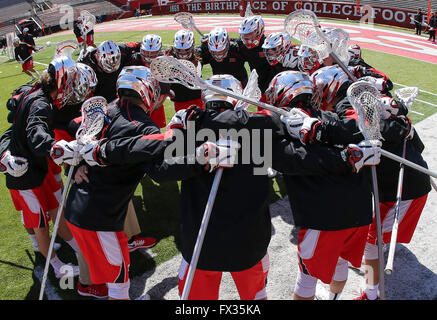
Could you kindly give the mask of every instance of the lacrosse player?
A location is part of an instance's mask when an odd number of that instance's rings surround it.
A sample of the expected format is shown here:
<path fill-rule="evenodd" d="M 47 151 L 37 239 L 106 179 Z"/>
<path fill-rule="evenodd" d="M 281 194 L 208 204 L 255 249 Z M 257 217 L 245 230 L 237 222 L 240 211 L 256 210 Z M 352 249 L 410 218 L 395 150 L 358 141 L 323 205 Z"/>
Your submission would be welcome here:
<path fill-rule="evenodd" d="M 287 33 L 283 32 L 277 32 L 269 34 L 266 38 L 262 46 L 264 53 L 267 60 L 274 70 L 274 75 L 280 72 L 288 70 L 298 70 L 298 55 L 297 57 L 298 48 L 292 42 L 290 37 Z"/>
<path fill-rule="evenodd" d="M 24 28 L 20 39 L 21 41 L 26 43 L 32 46 L 33 47 L 37 46 L 36 45 L 32 34 L 29 33 L 29 29 L 28 28 Z"/>
<path fill-rule="evenodd" d="M 220 27 L 216 27 L 203 39 L 201 45 L 196 48 L 201 59 L 202 66 L 210 64 L 213 74 L 229 74 L 234 76 L 245 87 L 249 78 L 245 66 L 244 67 L 245 62 L 239 52 L 239 47 L 235 39 L 230 39 L 229 35 L 225 28 Z"/>
<path fill-rule="evenodd" d="M 83 63 L 91 67 L 96 74 L 98 82 L 94 94 L 96 96 L 102 96 L 109 102 L 111 102 L 117 98 L 116 81 L 123 67 L 127 66 L 130 58 L 129 53 L 122 51 L 116 43 L 110 40 L 108 40 L 101 43 L 97 48 L 89 47 L 83 56 L 79 57 L 78 62 Z"/>
<path fill-rule="evenodd" d="M 182 180 L 181 205 L 181 249 L 183 257 L 179 272 L 179 293 L 183 292 L 197 236 L 213 179 L 213 174 L 217 168 L 225 168 L 215 200 L 188 299 L 218 299 L 220 282 L 223 272 L 230 272 L 234 280 L 241 299 L 266 299 L 267 295 L 265 285 L 269 267 L 269 263 L 267 250 L 271 236 L 271 223 L 268 205 L 269 189 L 269 179 L 265 172 L 261 174 L 254 174 L 255 163 L 251 160 L 247 163 L 242 163 L 247 141 L 241 140 L 241 149 L 238 138 L 227 142 L 224 136 L 216 141 L 209 140 L 196 149 L 197 156 L 206 160 L 197 164 L 183 164 L 166 160 L 159 170 L 158 180 Z M 353 162 L 346 150 L 332 149 L 316 146 L 308 150 L 300 142 L 285 135 L 283 126 L 278 116 L 265 111 L 255 114 L 248 114 L 245 110 L 234 111 L 236 100 L 205 89 L 202 95 L 206 109 L 192 108 L 178 112 L 168 124 L 169 129 L 186 131 L 193 127 L 197 129 L 211 129 L 217 138 L 221 129 L 252 130 L 261 130 L 261 134 L 271 134 L 267 144 L 272 146 L 272 167 L 291 174 L 307 175 L 347 174 L 360 165 Z M 222 88 L 238 94 L 242 92 L 242 87 L 238 80 L 229 75 L 214 75 L 208 81 Z M 266 146 L 262 137 L 260 141 L 250 141 L 252 147 L 256 146 L 265 151 Z M 250 195 L 250 201 L 240 201 L 243 195 Z M 357 152 L 363 152 L 357 147 Z"/>
<path fill-rule="evenodd" d="M 183 29 L 175 33 L 173 46 L 167 50 L 166 49 L 165 55 L 170 55 L 178 59 L 187 60 L 193 63 L 194 67 L 199 69 L 200 67 L 199 57 L 197 55 L 195 48 L 195 40 L 193 32 L 189 30 Z M 174 93 L 174 97 L 171 99 L 174 103 L 174 107 L 176 112 L 194 105 L 202 107 L 201 90 L 191 90 L 180 84 L 171 84 L 171 89 Z"/>
<path fill-rule="evenodd" d="M 86 163 L 86 172 L 81 166 L 76 173 L 76 182 L 71 188 L 67 201 L 65 216 L 69 226 L 88 264 L 92 282 L 98 284 L 107 283 L 109 299 L 129 299 L 129 267 L 130 261 L 127 237 L 123 230 L 129 203 L 137 186 L 144 175 L 146 166 L 162 153 L 167 142 L 160 134 L 159 128 L 149 117 L 150 111 L 155 107 L 160 95 L 160 84 L 153 78 L 149 69 L 142 66 L 131 66 L 123 69 L 118 78 L 116 86 L 119 99 L 114 106 L 108 110 L 107 116 L 109 120 L 103 130 L 100 138 L 85 145 L 80 152 Z M 84 172 L 88 178 L 84 180 Z"/>
<path fill-rule="evenodd" d="M 87 34 L 83 34 L 83 18 L 84 17 L 80 16 L 73 23 L 73 30 L 77 40 L 79 44 L 80 49 L 85 51 L 87 47 L 87 46 L 91 46 L 95 47 L 94 40 L 94 31 L 93 29 L 89 31 L 88 32 Z"/>
<path fill-rule="evenodd" d="M 240 48 L 240 53 L 245 61 L 247 61 L 251 70 L 256 69 L 259 76 L 258 81 L 258 85 L 262 93 L 267 89 L 268 84 L 273 77 L 272 69 L 265 57 L 264 51 L 262 47 L 265 41 L 264 28 L 264 22 L 261 16 L 251 16 L 243 19 L 240 25 L 239 31 L 240 37 L 237 41 Z M 265 96 L 260 100 L 265 102 Z"/>
<path fill-rule="evenodd" d="M 10 130 L 8 151 L 2 155 L 2 162 L 9 170 L 17 157 L 29 165 L 27 169 L 18 173 L 10 172 L 6 176 L 6 184 L 9 190 L 16 209 L 22 212 L 22 220 L 25 228 L 33 228 L 40 252 L 47 258 L 48 249 L 50 241 L 48 223 L 51 219 L 55 219 L 61 195 L 61 187 L 56 180 L 51 159 L 58 165 L 62 163 L 71 164 L 72 156 L 75 146 L 64 141 L 56 142 L 53 137 L 53 109 L 63 107 L 70 97 L 73 91 L 72 83 L 77 75 L 77 70 L 75 64 L 70 58 L 60 57 L 51 62 L 41 78 L 34 86 L 12 96 L 8 103 L 8 107 L 11 111 L 9 118 L 12 123 Z M 72 248 L 75 252 L 79 251 L 77 245 L 62 216 L 59 226 L 59 234 Z M 50 258 L 50 263 L 53 268 L 57 278 L 62 277 L 65 271 L 61 271 L 64 264 L 54 252 Z M 77 266 L 72 266 L 76 276 L 78 272 Z"/>
<path fill-rule="evenodd" d="M 13 42 L 15 54 L 15 58 L 22 66 L 22 71 L 31 77 L 30 83 L 40 78 L 40 73 L 34 69 L 34 65 L 33 60 L 32 53 L 37 51 L 35 47 L 28 44 L 24 42 L 20 42 L 20 38 L 15 38 Z M 32 72 L 36 74 L 36 78 L 32 73 Z"/>

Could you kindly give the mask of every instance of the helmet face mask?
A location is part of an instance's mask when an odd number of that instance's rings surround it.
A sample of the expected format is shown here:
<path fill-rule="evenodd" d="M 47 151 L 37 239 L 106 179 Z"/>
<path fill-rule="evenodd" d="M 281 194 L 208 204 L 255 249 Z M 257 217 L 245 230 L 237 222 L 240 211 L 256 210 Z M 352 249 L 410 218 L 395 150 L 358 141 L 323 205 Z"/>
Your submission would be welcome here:
<path fill-rule="evenodd" d="M 202 100 L 206 108 L 211 109 L 231 109 L 235 107 L 237 99 L 221 94 L 215 92 L 210 90 L 202 90 Z M 206 82 L 207 83 L 230 91 L 242 95 L 243 89 L 241 82 L 231 75 L 225 74 L 219 74 L 211 76 Z"/>
<path fill-rule="evenodd" d="M 264 34 L 264 22 L 260 16 L 251 16 L 244 19 L 241 24 L 239 31 L 240 37 L 244 45 L 249 49 L 257 47 L 260 43 L 261 38 Z"/>
<path fill-rule="evenodd" d="M 292 108 L 294 103 L 301 101 L 307 101 L 313 95 L 313 85 L 309 75 L 303 72 L 295 71 L 283 71 L 276 75 L 271 81 L 266 91 L 265 92 L 267 103 L 271 104 L 279 108 L 286 109 Z"/>
<path fill-rule="evenodd" d="M 94 91 L 97 85 L 97 77 L 93 69 L 87 65 L 82 63 L 77 63 L 78 74 L 73 84 L 74 88 L 74 93 L 71 98 L 69 102 L 73 104 L 79 103 L 85 101 Z"/>
<path fill-rule="evenodd" d="M 162 40 L 160 36 L 152 34 L 143 37 L 143 38 L 140 49 L 140 53 L 142 60 L 145 64 L 150 64 L 152 60 L 159 56 L 161 52 L 162 44 Z"/>
<path fill-rule="evenodd" d="M 160 106 L 157 103 L 159 99 L 161 91 L 159 82 L 154 78 L 149 68 L 142 66 L 131 66 L 123 68 L 117 80 L 117 91 L 120 95 L 121 90 L 130 90 L 136 92 L 137 96 L 142 100 L 148 110 L 149 109 L 151 111 Z"/>
<path fill-rule="evenodd" d="M 194 49 L 195 41 L 193 32 L 189 30 L 179 30 L 175 35 L 174 39 L 174 43 L 173 45 L 176 58 L 180 59 L 184 59 L 186 60 L 191 59 L 194 53 Z"/>
<path fill-rule="evenodd" d="M 353 63 L 358 63 L 361 59 L 361 49 L 359 45 L 356 44 L 349 47 L 348 51 L 350 56 L 350 61 Z"/>
<path fill-rule="evenodd" d="M 119 47 L 113 41 L 109 40 L 110 41 L 105 41 L 99 45 L 96 51 L 96 57 L 97 63 L 102 70 L 107 73 L 112 73 L 116 71 L 120 68 L 121 62 L 121 53 Z"/>
<path fill-rule="evenodd" d="M 222 62 L 227 55 L 229 50 L 230 42 L 229 36 L 227 32 L 224 28 L 217 27 L 210 32 L 208 36 L 208 48 L 211 55 L 217 62 Z"/>
<path fill-rule="evenodd" d="M 55 82 L 57 87 L 56 98 L 54 99 L 54 103 L 59 109 L 66 105 L 74 94 L 74 83 L 78 76 L 78 70 L 75 62 L 71 59 L 65 56 L 61 56 L 52 60 L 48 67 L 47 71 L 51 74 Z"/>
<path fill-rule="evenodd" d="M 309 73 L 310 74 L 317 70 L 321 65 L 320 61 L 319 61 L 317 52 L 307 46 L 301 45 L 298 52 L 298 66 L 300 71 Z"/>

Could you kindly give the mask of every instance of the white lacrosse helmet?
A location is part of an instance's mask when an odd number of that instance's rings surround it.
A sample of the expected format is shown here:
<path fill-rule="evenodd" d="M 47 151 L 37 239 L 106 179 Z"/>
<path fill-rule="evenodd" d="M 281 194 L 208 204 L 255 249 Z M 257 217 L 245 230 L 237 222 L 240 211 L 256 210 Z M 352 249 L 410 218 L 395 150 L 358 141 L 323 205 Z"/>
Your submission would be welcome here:
<path fill-rule="evenodd" d="M 348 50 L 350 57 L 350 62 L 355 63 L 357 63 L 361 58 L 361 47 L 357 44 L 353 44 L 355 45 L 350 46 Z"/>
<path fill-rule="evenodd" d="M 160 55 L 161 50 L 162 46 L 162 38 L 158 35 L 153 34 L 149 34 L 145 36 L 144 36 L 141 43 L 140 50 L 140 54 L 142 59 L 144 63 L 149 64 L 151 61 L 153 59 Z"/>
<path fill-rule="evenodd" d="M 283 61 L 285 53 L 287 53 L 292 45 L 291 38 L 287 33 L 283 32 L 276 32 L 270 34 L 266 37 L 262 46 L 267 60 L 270 65 L 275 65 Z"/>
<path fill-rule="evenodd" d="M 208 48 L 211 55 L 217 62 L 221 62 L 227 55 L 229 50 L 230 42 L 229 36 L 226 30 L 222 27 L 216 27 L 208 34 Z"/>
<path fill-rule="evenodd" d="M 265 93 L 267 103 L 271 104 L 279 108 L 288 109 L 296 106 L 300 102 L 309 102 L 313 94 L 313 84 L 310 77 L 307 73 L 298 71 L 289 71 L 284 71 L 277 74 L 271 81 Z"/>
<path fill-rule="evenodd" d="M 264 22 L 261 16 L 250 16 L 244 18 L 240 25 L 239 31 L 240 37 L 245 46 L 249 49 L 251 49 L 259 45 L 261 39 L 264 33 Z"/>
<path fill-rule="evenodd" d="M 236 106 L 237 99 L 209 90 L 203 90 L 202 93 L 202 100 L 204 104 L 205 108 L 218 110 L 225 109 L 232 109 Z M 240 81 L 233 76 L 228 74 L 218 74 L 210 77 L 206 82 L 211 85 L 217 86 L 223 89 L 228 90 L 232 92 L 237 94 L 242 95 L 243 91 L 243 87 Z"/>
<path fill-rule="evenodd" d="M 116 71 L 120 68 L 121 62 L 121 52 L 119 47 L 116 43 L 111 40 L 108 40 L 103 42 L 97 47 L 96 52 L 96 59 L 99 66 L 104 72 L 108 73 L 112 73 Z"/>
<path fill-rule="evenodd" d="M 195 39 L 192 31 L 184 29 L 185 30 L 180 30 L 175 34 L 174 38 L 174 42 L 173 46 L 175 50 L 175 54 L 178 59 L 190 59 L 192 56 L 194 52 Z"/>
<path fill-rule="evenodd" d="M 125 90 L 134 91 L 144 103 L 149 110 L 154 110 L 157 105 L 157 101 L 160 96 L 161 91 L 159 82 L 154 78 L 149 68 L 142 66 L 130 66 L 123 68 L 117 80 L 116 86 L 118 95 L 121 97 L 127 95 Z"/>
<path fill-rule="evenodd" d="M 74 93 L 74 83 L 78 75 L 78 70 L 75 62 L 70 58 L 66 56 L 61 56 L 52 60 L 49 65 L 47 71 L 55 81 L 57 88 L 57 94 L 54 103 L 59 109 L 66 105 Z"/>
<path fill-rule="evenodd" d="M 309 73 L 311 75 L 315 70 L 319 69 L 322 64 L 322 63 L 319 58 L 317 51 L 314 50 L 308 46 L 304 45 L 301 45 L 298 52 L 298 66 L 300 71 Z"/>
<path fill-rule="evenodd" d="M 326 110 L 332 103 L 336 97 L 341 98 L 339 94 L 343 89 L 345 94 L 347 89 L 352 82 L 344 71 L 337 65 L 327 66 L 319 69 L 314 72 L 311 77 L 313 81 L 314 85 L 314 89 L 313 104 L 322 110 Z"/>
<path fill-rule="evenodd" d="M 96 74 L 93 69 L 89 66 L 85 64 L 81 63 L 77 63 L 78 75 L 74 83 L 74 93 L 70 99 L 70 103 L 74 104 L 79 103 L 84 101 L 94 92 L 97 85 L 97 78 Z"/>

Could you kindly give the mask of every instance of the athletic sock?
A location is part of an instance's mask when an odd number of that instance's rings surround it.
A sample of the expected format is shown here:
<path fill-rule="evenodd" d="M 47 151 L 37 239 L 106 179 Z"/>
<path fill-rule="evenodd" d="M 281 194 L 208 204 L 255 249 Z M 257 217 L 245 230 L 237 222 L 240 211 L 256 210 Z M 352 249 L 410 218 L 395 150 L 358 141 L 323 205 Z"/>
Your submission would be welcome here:
<path fill-rule="evenodd" d="M 80 250 L 76 241 L 73 237 L 71 240 L 67 241 L 66 241 L 70 246 L 76 253 L 80 251 Z"/>
<path fill-rule="evenodd" d="M 35 73 L 39 79 L 41 76 L 39 72 L 35 70 Z"/>
<path fill-rule="evenodd" d="M 378 295 L 378 290 L 379 284 L 373 285 L 367 284 L 365 290 L 366 295 L 368 299 L 369 300 L 373 300 L 377 299 Z"/>
<path fill-rule="evenodd" d="M 28 234 L 32 242 L 32 244 L 34 248 L 34 250 L 39 250 L 39 247 L 36 239 L 36 235 L 34 234 Z"/>
<path fill-rule="evenodd" d="M 329 300 L 340 300 L 341 293 L 334 293 L 330 291 L 329 292 Z"/>
<path fill-rule="evenodd" d="M 50 263 L 55 270 L 60 270 L 61 268 L 64 264 L 57 256 L 56 254 L 51 260 L 50 258 Z"/>

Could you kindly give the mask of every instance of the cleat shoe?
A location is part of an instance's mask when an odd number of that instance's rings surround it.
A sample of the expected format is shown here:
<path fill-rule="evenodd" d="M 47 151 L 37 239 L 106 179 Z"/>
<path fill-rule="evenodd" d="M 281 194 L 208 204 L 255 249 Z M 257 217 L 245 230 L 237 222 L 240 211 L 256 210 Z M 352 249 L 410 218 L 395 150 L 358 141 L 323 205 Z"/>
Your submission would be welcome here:
<path fill-rule="evenodd" d="M 65 276 L 71 276 L 71 272 L 72 272 L 72 276 L 75 277 L 79 275 L 79 266 L 69 263 L 67 264 L 66 264 L 58 270 L 55 269 L 55 275 L 57 279 L 59 279 Z"/>
<path fill-rule="evenodd" d="M 54 251 L 58 251 L 61 247 L 61 244 L 55 242 L 53 247 Z M 39 248 L 38 246 L 34 247 L 36 246 L 33 246 L 35 252 L 40 252 Z"/>
<path fill-rule="evenodd" d="M 99 299 L 108 297 L 108 288 L 106 284 L 94 284 L 86 286 L 81 284 L 79 281 L 78 284 L 77 291 L 79 295 L 93 297 Z"/>
<path fill-rule="evenodd" d="M 361 296 L 358 297 L 352 300 L 369 300 L 365 292 L 366 291 L 362 291 Z M 380 300 L 380 298 L 378 297 L 374 300 Z"/>
<path fill-rule="evenodd" d="M 134 236 L 132 241 L 128 242 L 129 253 L 141 248 L 149 248 L 153 247 L 156 243 L 156 239 L 151 237 L 146 237 Z"/>

